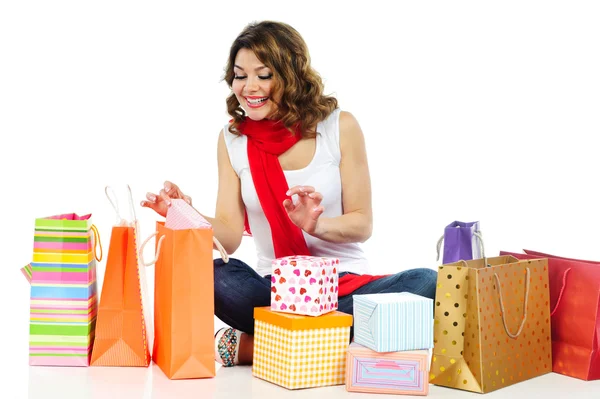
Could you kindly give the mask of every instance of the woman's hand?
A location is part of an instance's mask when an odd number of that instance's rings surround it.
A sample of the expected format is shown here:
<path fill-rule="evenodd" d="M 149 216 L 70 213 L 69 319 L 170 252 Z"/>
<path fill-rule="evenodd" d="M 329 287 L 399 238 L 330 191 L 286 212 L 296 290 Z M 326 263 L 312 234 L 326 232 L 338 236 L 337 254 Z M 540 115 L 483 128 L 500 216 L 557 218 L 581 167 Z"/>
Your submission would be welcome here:
<path fill-rule="evenodd" d="M 168 208 L 171 204 L 171 199 L 184 199 L 187 203 L 191 205 L 191 197 L 184 195 L 178 186 L 168 181 L 165 181 L 163 190 L 162 188 L 158 195 L 153 193 L 148 192 L 146 196 L 147 200 L 141 202 L 141 206 L 150 208 L 157 212 L 157 213 L 165 218 Z"/>
<path fill-rule="evenodd" d="M 308 186 L 294 186 L 285 193 L 289 196 L 298 195 L 298 202 L 295 204 L 289 199 L 284 200 L 283 205 L 293 223 L 310 235 L 317 235 L 317 230 L 319 219 L 324 210 L 321 204 L 323 197 L 320 193 L 316 192 L 314 187 Z"/>

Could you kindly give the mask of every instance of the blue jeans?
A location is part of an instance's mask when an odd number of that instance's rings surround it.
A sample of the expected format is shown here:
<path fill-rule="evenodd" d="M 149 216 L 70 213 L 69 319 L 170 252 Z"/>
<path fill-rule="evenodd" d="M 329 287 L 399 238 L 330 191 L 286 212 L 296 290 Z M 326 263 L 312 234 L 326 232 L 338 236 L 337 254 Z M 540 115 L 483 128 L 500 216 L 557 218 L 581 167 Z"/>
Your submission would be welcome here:
<path fill-rule="evenodd" d="M 271 280 L 270 276 L 261 277 L 256 271 L 242 261 L 231 258 L 227 264 L 220 259 L 214 259 L 214 275 L 215 315 L 227 325 L 252 335 L 254 331 L 254 323 L 253 312 L 255 307 L 270 306 L 271 296 Z M 356 290 L 351 294 L 338 299 L 338 311 L 353 315 L 353 300 L 352 295 L 363 294 L 403 292 L 409 292 L 435 300 L 437 272 L 430 269 L 422 268 L 409 270 L 385 277 L 369 283 Z M 341 277 L 347 272 L 342 272 Z"/>

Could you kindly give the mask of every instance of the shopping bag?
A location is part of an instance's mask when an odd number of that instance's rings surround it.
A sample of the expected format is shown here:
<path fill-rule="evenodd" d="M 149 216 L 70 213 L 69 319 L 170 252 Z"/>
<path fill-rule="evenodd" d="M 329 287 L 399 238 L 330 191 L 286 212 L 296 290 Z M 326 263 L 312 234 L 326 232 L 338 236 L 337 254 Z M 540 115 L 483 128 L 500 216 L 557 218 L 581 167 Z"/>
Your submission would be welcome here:
<path fill-rule="evenodd" d="M 533 251 L 525 250 L 526 254 L 513 253 L 502 250 L 502 254 L 508 254 L 520 259 L 537 259 L 543 257 L 548 258 L 552 338 L 553 371 L 562 374 L 584 380 L 595 380 L 600 379 L 600 262 L 596 262 L 564 258 Z"/>
<path fill-rule="evenodd" d="M 157 231 L 145 240 L 140 249 L 140 258 L 143 259 L 143 248 L 152 237 L 156 237 L 155 250 L 155 259 L 145 265 L 155 264 L 154 310 L 155 318 L 155 336 L 152 358 L 169 379 L 207 378 L 215 376 L 214 343 L 214 294 L 213 243 L 220 250 L 222 258 L 227 262 L 229 258 L 223 248 L 213 236 L 212 226 L 207 223 L 195 221 L 193 215 L 197 212 L 182 200 L 172 200 L 172 204 L 167 213 L 165 222 L 157 222 Z"/>
<path fill-rule="evenodd" d="M 550 372 L 552 363 L 550 333 L 550 320 L 547 259 L 526 260 L 520 261 L 513 257 L 505 256 L 491 258 L 457 262 L 439 267 L 436 295 L 434 330 L 434 348 L 430 372 L 430 383 L 474 392 L 487 393 Z"/>
<path fill-rule="evenodd" d="M 443 243 L 443 256 L 442 263 L 447 264 L 463 260 L 479 259 L 485 256 L 484 252 L 483 241 L 478 221 L 465 223 L 463 222 L 455 221 L 445 227 L 443 236 L 438 240 L 437 247 L 437 259 L 439 260 L 441 248 Z"/>
<path fill-rule="evenodd" d="M 88 366 L 93 342 L 97 307 L 96 262 L 102 260 L 101 245 L 97 230 L 91 221 L 91 214 L 82 216 L 73 213 L 35 219 L 33 261 L 21 270 L 31 283 L 30 312 L 29 365 L 61 366 Z M 96 255 L 96 249 L 100 245 L 100 256 Z"/>
<path fill-rule="evenodd" d="M 96 329 L 96 339 L 92 354 L 91 366 L 137 366 L 144 367 L 150 364 L 150 347 L 152 340 L 152 316 L 149 306 L 145 269 L 138 261 L 138 251 L 139 229 L 130 188 L 128 186 L 128 194 L 132 220 L 126 220 L 121 217 L 116 197 L 112 188 L 106 187 L 106 194 L 116 212 L 118 220 L 112 230 L 98 313 Z"/>

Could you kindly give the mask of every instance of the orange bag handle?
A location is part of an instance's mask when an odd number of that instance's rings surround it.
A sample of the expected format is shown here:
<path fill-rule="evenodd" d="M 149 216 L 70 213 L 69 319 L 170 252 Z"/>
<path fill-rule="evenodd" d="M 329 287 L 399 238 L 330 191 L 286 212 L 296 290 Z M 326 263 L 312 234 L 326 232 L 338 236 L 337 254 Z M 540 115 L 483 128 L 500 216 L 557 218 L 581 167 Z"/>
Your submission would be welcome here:
<path fill-rule="evenodd" d="M 498 291 L 500 304 L 502 315 L 502 319 L 504 328 L 508 336 L 514 339 L 518 337 L 521 333 L 525 324 L 527 318 L 528 298 L 530 286 L 530 269 L 526 267 L 526 272 L 527 276 L 525 294 L 524 308 L 523 312 L 524 312 L 523 318 L 520 326 L 518 330 L 514 335 L 508 329 L 502 296 L 501 287 L 500 281 L 497 273 L 494 273 L 496 284 Z"/>
<path fill-rule="evenodd" d="M 103 255 L 103 251 L 99 232 L 96 226 L 92 224 L 91 229 L 93 233 L 94 237 L 94 248 L 93 250 L 95 259 L 99 262 L 102 261 Z M 98 245 L 100 249 L 100 257 L 97 256 L 97 249 Z"/>
<path fill-rule="evenodd" d="M 568 268 L 563 275 L 563 281 L 560 293 L 556 304 L 554 308 L 551 313 L 551 317 L 554 315 L 558 308 L 562 298 L 564 291 L 566 287 L 566 281 L 568 273 L 570 272 L 572 268 Z"/>

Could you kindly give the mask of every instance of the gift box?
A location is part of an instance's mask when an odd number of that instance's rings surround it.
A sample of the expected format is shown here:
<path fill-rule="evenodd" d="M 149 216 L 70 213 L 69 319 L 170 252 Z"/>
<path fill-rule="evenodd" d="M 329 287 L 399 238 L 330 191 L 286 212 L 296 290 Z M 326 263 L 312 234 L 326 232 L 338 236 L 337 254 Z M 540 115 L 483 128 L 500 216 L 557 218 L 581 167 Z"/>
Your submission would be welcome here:
<path fill-rule="evenodd" d="M 352 316 L 347 314 L 335 311 L 319 317 L 314 317 L 275 312 L 266 307 L 254 309 L 255 326 L 254 335 L 254 345 L 253 376 L 273 383 L 289 389 L 295 389 L 345 384 L 346 352 L 349 344 Z"/>
<path fill-rule="evenodd" d="M 406 292 L 401 293 L 393 293 L 358 295 L 353 296 L 354 305 L 355 335 L 355 342 L 377 352 L 388 352 L 427 349 L 433 347 L 433 303 L 432 299 Z"/>
<path fill-rule="evenodd" d="M 338 306 L 338 275 L 339 259 L 307 256 L 292 256 L 276 259 L 272 263 L 271 292 L 271 309 L 276 311 L 303 315 L 318 316 L 336 310 Z"/>
<path fill-rule="evenodd" d="M 429 390 L 428 375 L 428 350 L 409 351 L 382 353 L 375 352 L 355 342 L 348 347 L 346 370 L 346 389 L 350 392 L 356 392 L 390 394 L 423 395 L 427 395 Z"/>

